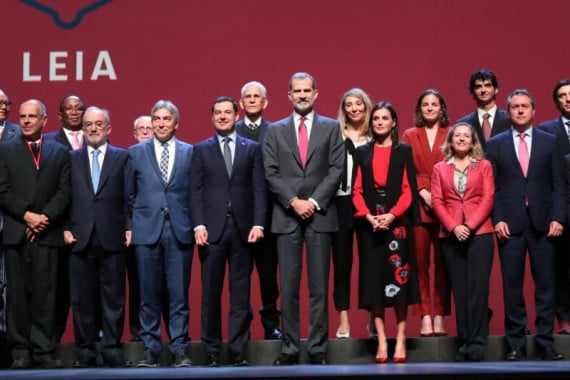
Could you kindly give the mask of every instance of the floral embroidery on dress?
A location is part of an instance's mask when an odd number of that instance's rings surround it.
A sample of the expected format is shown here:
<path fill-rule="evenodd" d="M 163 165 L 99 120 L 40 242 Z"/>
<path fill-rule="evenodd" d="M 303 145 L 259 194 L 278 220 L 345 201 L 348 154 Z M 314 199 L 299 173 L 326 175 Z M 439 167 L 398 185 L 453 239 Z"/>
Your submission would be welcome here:
<path fill-rule="evenodd" d="M 397 286 L 393 284 L 388 284 L 385 288 L 385 293 L 386 297 L 391 298 L 392 298 L 398 294 L 400 290 L 401 289 Z"/>
<path fill-rule="evenodd" d="M 395 272 L 395 278 L 396 282 L 400 285 L 403 285 L 407 283 L 409 279 L 410 271 L 410 265 L 411 264 L 407 263 L 406 264 L 398 267 Z"/>

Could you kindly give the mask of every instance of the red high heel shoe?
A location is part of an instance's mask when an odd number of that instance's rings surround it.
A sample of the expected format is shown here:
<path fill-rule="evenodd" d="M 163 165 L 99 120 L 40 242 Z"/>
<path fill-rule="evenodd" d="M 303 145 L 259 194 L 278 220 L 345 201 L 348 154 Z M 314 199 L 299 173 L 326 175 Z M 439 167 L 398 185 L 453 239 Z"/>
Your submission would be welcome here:
<path fill-rule="evenodd" d="M 375 360 L 375 362 L 379 364 L 383 364 L 388 362 L 388 358 L 386 357 L 376 357 Z"/>
<path fill-rule="evenodd" d="M 407 361 L 406 352 L 404 352 L 404 356 L 399 356 L 401 357 L 395 356 L 393 358 L 393 362 L 396 363 L 406 363 Z M 404 344 L 404 350 L 406 350 L 406 346 Z"/>

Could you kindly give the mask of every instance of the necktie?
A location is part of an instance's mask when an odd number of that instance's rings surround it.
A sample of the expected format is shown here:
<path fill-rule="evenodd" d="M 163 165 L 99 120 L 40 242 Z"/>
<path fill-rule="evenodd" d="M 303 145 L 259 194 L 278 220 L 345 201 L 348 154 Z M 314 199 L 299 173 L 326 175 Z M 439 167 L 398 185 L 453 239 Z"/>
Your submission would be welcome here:
<path fill-rule="evenodd" d="M 529 163 L 529 153 L 527 144 L 525 140 L 526 133 L 521 133 L 517 136 L 519 136 L 519 142 L 518 146 L 519 156 L 519 160 L 523 174 L 526 178 L 527 175 Z"/>
<path fill-rule="evenodd" d="M 94 149 L 92 153 L 93 157 L 92 158 L 92 169 L 91 171 L 93 188 L 94 192 L 97 192 L 100 176 L 100 166 L 99 162 L 98 157 L 101 152 L 97 149 Z"/>
<path fill-rule="evenodd" d="M 32 151 L 35 158 L 37 159 L 39 155 L 40 151 L 40 147 L 38 142 L 31 142 L 30 145 Z"/>
<path fill-rule="evenodd" d="M 168 182 L 168 166 L 169 158 L 168 143 L 163 143 L 162 146 L 163 149 L 161 155 L 159 164 L 159 168 L 161 173 L 162 179 L 165 184 Z"/>
<path fill-rule="evenodd" d="M 71 131 L 70 133 L 72 137 L 71 142 L 72 149 L 75 150 L 80 149 L 82 144 L 80 139 L 79 138 L 79 132 L 77 131 Z"/>
<path fill-rule="evenodd" d="M 251 123 L 247 125 L 248 127 L 251 131 L 255 131 L 258 127 L 256 124 L 252 123 Z"/>
<path fill-rule="evenodd" d="M 567 134 L 570 141 L 570 121 L 568 121 L 565 123 L 567 132 Z"/>
<path fill-rule="evenodd" d="M 232 140 L 231 138 L 227 137 L 226 137 L 222 140 L 224 140 L 223 152 L 224 160 L 228 176 L 231 176 L 232 166 L 232 159 L 231 152 L 229 144 Z"/>
<path fill-rule="evenodd" d="M 482 127 L 485 141 L 486 141 L 490 138 L 491 134 L 491 129 L 490 120 L 489 122 L 490 115 L 489 113 L 485 113 L 483 116 L 483 120 Z"/>
<path fill-rule="evenodd" d="M 307 154 L 308 146 L 308 139 L 307 128 L 304 122 L 306 118 L 302 117 L 300 121 L 298 133 L 298 141 L 299 153 L 301 161 L 303 168 L 305 167 L 306 163 Z"/>

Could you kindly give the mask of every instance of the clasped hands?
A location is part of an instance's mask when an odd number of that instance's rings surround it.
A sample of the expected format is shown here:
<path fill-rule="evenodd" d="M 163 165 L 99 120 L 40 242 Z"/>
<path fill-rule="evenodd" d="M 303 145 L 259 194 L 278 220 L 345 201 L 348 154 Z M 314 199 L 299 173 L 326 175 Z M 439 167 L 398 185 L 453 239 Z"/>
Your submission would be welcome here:
<path fill-rule="evenodd" d="M 366 217 L 367 221 L 372 225 L 373 232 L 384 230 L 389 230 L 390 226 L 395 219 L 394 215 L 390 213 L 386 213 L 378 215 L 367 214 Z"/>
<path fill-rule="evenodd" d="M 50 222 L 48 217 L 44 214 L 40 214 L 29 211 L 26 211 L 24 215 L 24 220 L 26 224 L 26 228 L 25 232 L 26 238 L 29 242 L 34 242 L 38 240 L 40 234 L 49 226 Z"/>

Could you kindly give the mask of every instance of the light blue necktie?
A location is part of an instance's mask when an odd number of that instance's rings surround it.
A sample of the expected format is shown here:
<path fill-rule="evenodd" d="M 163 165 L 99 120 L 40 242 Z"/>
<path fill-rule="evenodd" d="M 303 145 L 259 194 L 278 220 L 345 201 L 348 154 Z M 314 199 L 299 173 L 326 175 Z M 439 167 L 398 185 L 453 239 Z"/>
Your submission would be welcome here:
<path fill-rule="evenodd" d="M 101 152 L 97 149 L 96 149 L 91 153 L 93 154 L 92 165 L 92 172 L 91 170 L 93 189 L 96 194 L 98 188 L 100 176 L 100 166 L 99 162 L 98 157 Z"/>

